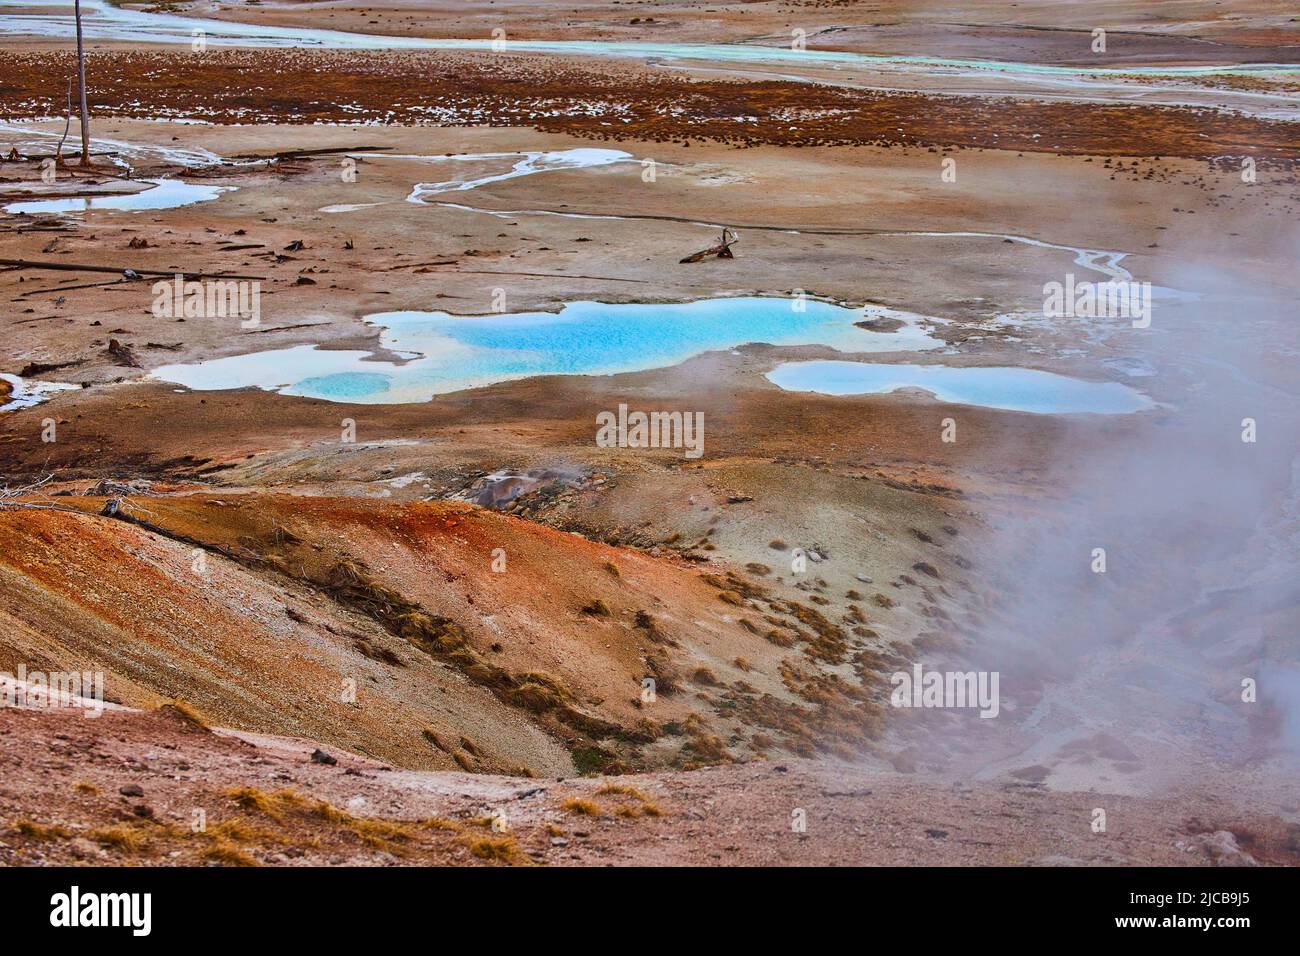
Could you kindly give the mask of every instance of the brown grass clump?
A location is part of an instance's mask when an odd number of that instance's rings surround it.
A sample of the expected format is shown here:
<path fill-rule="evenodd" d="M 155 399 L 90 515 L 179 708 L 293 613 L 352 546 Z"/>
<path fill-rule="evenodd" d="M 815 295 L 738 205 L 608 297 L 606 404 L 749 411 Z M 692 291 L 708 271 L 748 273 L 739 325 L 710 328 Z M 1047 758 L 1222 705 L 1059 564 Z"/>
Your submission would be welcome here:
<path fill-rule="evenodd" d="M 512 837 L 489 837 L 467 836 L 461 838 L 460 842 L 476 857 L 488 861 L 514 864 L 519 860 L 518 846 Z"/>
<path fill-rule="evenodd" d="M 571 706 L 574 696 L 572 692 L 563 681 L 543 672 L 528 672 L 518 678 L 519 682 L 517 686 L 504 693 L 510 702 L 536 713 L 541 713 L 557 708 Z M 482 758 L 482 753 L 468 747 L 464 748 L 475 756 Z"/>
<path fill-rule="evenodd" d="M 644 802 L 648 799 L 641 791 L 631 785 L 611 782 L 606 782 L 596 791 L 597 795 L 622 795 L 634 797 Z"/>
<path fill-rule="evenodd" d="M 223 839 L 218 839 L 202 851 L 201 855 L 204 859 L 230 866 L 255 867 L 260 865 L 257 860 L 231 843 Z"/>
<path fill-rule="evenodd" d="M 29 819 L 24 818 L 19 820 L 14 824 L 13 829 L 22 835 L 41 840 L 61 840 L 68 839 L 71 834 L 66 828 L 58 825 L 45 825 L 37 823 Z"/>
<path fill-rule="evenodd" d="M 457 765 L 466 772 L 475 773 L 477 769 L 472 758 L 460 751 L 456 751 L 452 756 Z"/>
<path fill-rule="evenodd" d="M 610 561 L 606 561 L 604 565 L 605 570 L 614 577 L 621 577 L 621 573 L 617 565 Z"/>
<path fill-rule="evenodd" d="M 386 820 L 370 818 L 353 820 L 347 827 L 354 834 L 369 848 L 390 853 L 399 854 L 403 851 L 398 844 L 408 843 L 414 837 L 414 830 L 410 825 Z"/>
<path fill-rule="evenodd" d="M 414 829 L 411 824 L 395 821 L 373 818 L 355 820 L 351 828 L 360 835 L 400 842 L 409 841 L 414 835 Z"/>
<path fill-rule="evenodd" d="M 581 609 L 581 613 L 591 616 L 606 617 L 610 617 L 612 613 L 608 604 L 602 599 L 596 598 Z"/>
<path fill-rule="evenodd" d="M 98 795 L 100 791 L 98 787 L 94 784 L 86 781 L 79 781 L 74 785 L 74 789 L 78 792 L 90 795 Z"/>
<path fill-rule="evenodd" d="M 680 689 L 680 673 L 671 663 L 667 654 L 662 651 L 658 651 L 647 655 L 645 659 L 648 668 L 656 683 L 656 693 L 665 696 L 671 696 Z"/>
<path fill-rule="evenodd" d="M 351 815 L 344 811 L 323 800 L 319 800 L 312 804 L 310 812 L 328 822 L 335 823 L 348 823 L 352 821 Z"/>
<path fill-rule="evenodd" d="M 121 850 L 132 854 L 142 848 L 146 841 L 144 834 L 138 829 L 125 824 L 116 824 L 111 826 L 100 827 L 92 830 L 87 834 L 91 839 L 103 845 Z"/>
<path fill-rule="evenodd" d="M 185 702 L 179 699 L 174 699 L 158 708 L 159 713 L 176 719 L 194 729 L 205 731 L 210 729 L 206 721 L 199 712 Z"/>
<path fill-rule="evenodd" d="M 614 812 L 619 817 L 633 819 L 645 816 L 658 817 L 663 815 L 662 810 L 644 793 L 638 789 L 628 784 L 606 782 L 596 791 L 597 795 L 604 795 L 629 797 L 638 802 L 634 804 L 623 804 L 617 807 Z"/>
<path fill-rule="evenodd" d="M 244 810 L 259 812 L 278 820 L 281 816 L 280 801 L 273 795 L 252 787 L 235 787 L 227 790 L 225 794 Z"/>
<path fill-rule="evenodd" d="M 220 821 L 212 825 L 207 832 L 213 839 L 244 844 L 259 842 L 274 843 L 285 843 L 285 838 L 271 830 L 251 824 L 237 817 L 232 817 Z"/>
<path fill-rule="evenodd" d="M 714 673 L 708 667 L 699 667 L 692 673 L 692 680 L 697 684 L 704 686 L 715 687 L 720 686 L 720 682 Z"/>
<path fill-rule="evenodd" d="M 589 800 L 578 798 L 571 798 L 564 801 L 561 805 L 561 809 L 576 815 L 596 817 L 600 815 L 600 809 L 597 804 Z"/>
<path fill-rule="evenodd" d="M 796 638 L 795 634 L 788 631 L 784 631 L 773 628 L 763 633 L 763 637 L 771 643 L 779 647 L 789 648 L 795 643 Z"/>
<path fill-rule="evenodd" d="M 677 646 L 676 642 L 661 632 L 654 617 L 644 610 L 636 610 L 634 617 L 634 626 L 644 631 L 647 638 L 655 642 L 672 646 Z"/>
<path fill-rule="evenodd" d="M 415 828 L 425 830 L 458 831 L 461 825 L 455 821 L 444 818 L 435 818 L 424 818 L 416 821 L 412 824 Z"/>
<path fill-rule="evenodd" d="M 730 763 L 734 760 L 726 748 L 724 742 L 716 735 L 701 733 L 691 737 L 687 743 L 683 746 L 683 750 L 691 757 L 691 763 L 702 764 L 713 764 Z"/>

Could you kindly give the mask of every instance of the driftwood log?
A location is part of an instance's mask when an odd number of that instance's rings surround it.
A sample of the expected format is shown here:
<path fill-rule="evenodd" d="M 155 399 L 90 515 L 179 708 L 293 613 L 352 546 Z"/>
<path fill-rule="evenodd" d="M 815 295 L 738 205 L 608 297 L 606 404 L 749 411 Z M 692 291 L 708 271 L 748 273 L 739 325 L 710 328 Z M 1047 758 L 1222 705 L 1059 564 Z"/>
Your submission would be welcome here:
<path fill-rule="evenodd" d="M 718 242 L 708 248 L 690 255 L 680 260 L 680 263 L 692 263 L 702 261 L 711 256 L 715 256 L 719 258 L 735 258 L 730 247 L 738 241 L 738 235 L 729 228 L 724 228 Z"/>
<path fill-rule="evenodd" d="M 121 275 L 125 271 L 123 267 L 16 259 L 0 259 L 0 266 L 24 269 L 85 272 L 114 273 Z M 187 270 L 170 270 L 166 271 L 142 269 L 132 270 L 137 276 L 172 277 L 178 273 L 187 278 L 220 278 L 225 279 L 262 280 L 266 277 L 230 273 Z"/>

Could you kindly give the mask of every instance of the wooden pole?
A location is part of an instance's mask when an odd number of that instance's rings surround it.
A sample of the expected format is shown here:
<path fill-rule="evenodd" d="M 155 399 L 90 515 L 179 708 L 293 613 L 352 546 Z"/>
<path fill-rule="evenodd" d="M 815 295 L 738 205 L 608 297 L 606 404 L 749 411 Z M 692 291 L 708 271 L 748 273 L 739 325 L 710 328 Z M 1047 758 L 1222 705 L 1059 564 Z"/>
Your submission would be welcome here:
<path fill-rule="evenodd" d="M 86 88 L 84 52 L 80 0 L 75 0 L 75 10 L 78 66 L 78 75 L 80 91 L 80 118 L 82 149 L 80 165 L 85 166 L 90 166 L 90 150 L 89 121 Z"/>

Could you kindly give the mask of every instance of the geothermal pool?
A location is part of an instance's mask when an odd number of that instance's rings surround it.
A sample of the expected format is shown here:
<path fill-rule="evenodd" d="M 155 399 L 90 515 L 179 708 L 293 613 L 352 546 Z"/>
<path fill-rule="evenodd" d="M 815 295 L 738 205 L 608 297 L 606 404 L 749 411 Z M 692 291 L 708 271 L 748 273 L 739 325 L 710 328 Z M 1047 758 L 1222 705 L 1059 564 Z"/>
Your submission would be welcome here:
<path fill-rule="evenodd" d="M 1155 403 L 1138 391 L 1117 383 L 1087 381 L 1038 370 L 1009 367 L 958 367 L 906 364 L 899 365 L 830 360 L 784 363 L 768 373 L 767 378 L 782 389 L 840 396 L 885 393 L 905 388 L 922 388 L 944 402 L 1035 413 L 1084 413 L 1119 414 L 1154 408 Z"/>
<path fill-rule="evenodd" d="M 733 297 L 674 304 L 574 302 L 557 311 L 465 316 L 433 311 L 408 311 L 371 314 L 365 320 L 381 328 L 381 345 L 403 359 L 389 362 L 366 350 L 331 350 L 308 345 L 155 368 L 152 377 L 198 390 L 256 387 L 293 395 L 350 403 L 404 403 L 425 401 L 438 394 L 532 376 L 609 374 L 670 366 L 704 352 L 753 342 L 777 345 L 825 345 L 845 352 L 887 352 L 931 349 L 943 346 L 920 326 L 925 317 L 874 306 L 854 309 L 818 301 L 765 297 Z M 856 320 L 897 318 L 904 323 L 895 333 L 857 329 Z"/>
<path fill-rule="evenodd" d="M 152 187 L 136 193 L 107 193 L 98 195 L 35 200 L 24 200 L 5 205 L 2 210 L 7 213 L 73 213 L 96 209 L 132 211 L 170 209 L 214 199 L 221 194 L 237 187 L 189 183 L 173 179 L 152 179 L 140 181 L 152 183 Z"/>

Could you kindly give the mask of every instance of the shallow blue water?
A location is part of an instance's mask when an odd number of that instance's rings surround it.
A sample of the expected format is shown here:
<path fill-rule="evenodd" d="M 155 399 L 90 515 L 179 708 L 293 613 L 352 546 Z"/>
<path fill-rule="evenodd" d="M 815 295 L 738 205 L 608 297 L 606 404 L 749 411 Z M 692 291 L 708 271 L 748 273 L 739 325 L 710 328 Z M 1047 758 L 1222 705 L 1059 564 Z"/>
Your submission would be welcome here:
<path fill-rule="evenodd" d="M 571 40 L 546 41 L 509 39 L 507 49 L 524 52 L 685 60 L 863 66 L 923 72 L 962 70 L 992 71 L 1002 74 L 1044 74 L 1068 76 L 1141 74 L 1159 76 L 1240 75 L 1266 71 L 1292 73 L 1300 70 L 1296 64 L 1266 64 L 1171 66 L 1073 67 L 976 59 L 874 54 L 747 44 L 678 44 L 643 42 Z M 90 38 L 191 44 L 197 29 L 209 45 L 233 45 L 265 47 L 318 47 L 353 49 L 439 49 L 485 51 L 494 49 L 492 38 L 439 39 L 361 34 L 293 26 L 279 27 L 127 9 L 102 0 L 82 0 L 85 35 Z M 75 30 L 70 0 L 47 0 L 43 3 L 30 3 L 26 0 L 0 0 L 0 7 L 38 7 L 36 15 L 0 14 L 0 33 L 71 37 Z"/>
<path fill-rule="evenodd" d="M 925 389 L 944 402 L 1037 413 L 1126 413 L 1152 408 L 1155 404 L 1141 393 L 1118 383 L 1087 381 L 1038 370 L 1004 367 L 955 367 L 932 365 L 900 365 L 842 361 L 812 361 L 781 364 L 766 377 L 782 389 L 840 396 L 890 392 L 902 388 L 913 387 Z"/>
<path fill-rule="evenodd" d="M 396 403 L 425 401 L 433 395 L 525 377 L 550 374 L 606 374 L 670 366 L 707 351 L 756 342 L 778 345 L 824 344 L 842 351 L 871 352 L 928 349 L 942 345 L 912 323 L 891 334 L 855 328 L 864 311 L 816 301 L 761 297 L 735 297 L 674 304 L 576 302 L 565 305 L 559 313 L 539 312 L 462 317 L 444 312 L 393 312 L 370 315 L 366 320 L 382 327 L 381 342 L 386 348 L 414 358 L 404 364 L 375 360 L 370 352 L 301 346 L 155 369 L 154 377 L 196 389 L 259 387 L 290 394 L 352 403 Z"/>
<path fill-rule="evenodd" d="M 135 193 L 119 193 L 40 200 L 26 200 L 10 203 L 3 207 L 5 213 L 68 213 L 83 212 L 89 209 L 106 209 L 129 211 L 169 209 L 214 199 L 222 193 L 238 187 L 190 183 L 173 179 L 144 180 L 155 185 L 151 188 Z"/>

